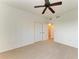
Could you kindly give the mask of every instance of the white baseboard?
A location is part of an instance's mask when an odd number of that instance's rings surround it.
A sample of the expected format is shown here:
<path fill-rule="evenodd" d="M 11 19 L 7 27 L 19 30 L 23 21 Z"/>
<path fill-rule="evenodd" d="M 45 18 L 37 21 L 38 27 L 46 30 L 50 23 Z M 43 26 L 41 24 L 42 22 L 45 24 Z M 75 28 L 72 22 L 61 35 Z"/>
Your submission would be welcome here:
<path fill-rule="evenodd" d="M 53 40 L 56 42 L 69 46 L 76 48 L 79 48 L 75 45 L 69 44 L 66 42 L 61 41 L 57 40 Z"/>
<path fill-rule="evenodd" d="M 27 43 L 21 44 L 11 48 L 3 49 L 5 50 L 0 50 L 0 53 L 6 52 L 12 50 L 23 47 L 34 43 L 32 42 Z"/>

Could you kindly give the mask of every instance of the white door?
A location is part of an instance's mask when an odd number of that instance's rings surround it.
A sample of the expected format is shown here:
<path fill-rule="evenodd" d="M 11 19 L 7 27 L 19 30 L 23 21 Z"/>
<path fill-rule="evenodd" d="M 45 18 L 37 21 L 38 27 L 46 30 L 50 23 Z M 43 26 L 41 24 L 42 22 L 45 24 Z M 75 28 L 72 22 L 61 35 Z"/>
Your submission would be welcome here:
<path fill-rule="evenodd" d="M 47 40 L 48 38 L 48 24 L 43 24 L 43 40 Z"/>
<path fill-rule="evenodd" d="M 35 23 L 35 40 L 33 41 L 37 42 L 42 40 L 43 36 L 42 32 L 43 34 L 43 28 L 41 23 Z"/>

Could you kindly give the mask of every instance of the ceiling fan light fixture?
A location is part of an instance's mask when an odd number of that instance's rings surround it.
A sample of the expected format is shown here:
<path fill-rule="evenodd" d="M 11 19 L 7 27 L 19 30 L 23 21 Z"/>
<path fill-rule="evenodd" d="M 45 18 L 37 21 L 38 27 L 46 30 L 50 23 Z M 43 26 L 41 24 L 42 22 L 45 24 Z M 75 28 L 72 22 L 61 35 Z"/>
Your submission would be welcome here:
<path fill-rule="evenodd" d="M 47 8 L 54 14 L 56 12 L 49 6 L 55 6 L 62 5 L 62 1 L 53 3 L 50 4 L 49 0 L 45 0 L 45 4 L 44 5 L 34 6 L 34 8 L 45 7 L 45 8 L 42 13 L 43 14 L 44 14 Z"/>

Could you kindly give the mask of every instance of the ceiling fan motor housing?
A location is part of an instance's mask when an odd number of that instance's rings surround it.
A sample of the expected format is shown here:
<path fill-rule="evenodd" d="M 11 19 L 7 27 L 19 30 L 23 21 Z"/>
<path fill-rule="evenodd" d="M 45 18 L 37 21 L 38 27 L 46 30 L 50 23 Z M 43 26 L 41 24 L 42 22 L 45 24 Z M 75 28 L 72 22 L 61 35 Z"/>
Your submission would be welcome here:
<path fill-rule="evenodd" d="M 50 4 L 45 4 L 45 7 L 49 7 Z"/>

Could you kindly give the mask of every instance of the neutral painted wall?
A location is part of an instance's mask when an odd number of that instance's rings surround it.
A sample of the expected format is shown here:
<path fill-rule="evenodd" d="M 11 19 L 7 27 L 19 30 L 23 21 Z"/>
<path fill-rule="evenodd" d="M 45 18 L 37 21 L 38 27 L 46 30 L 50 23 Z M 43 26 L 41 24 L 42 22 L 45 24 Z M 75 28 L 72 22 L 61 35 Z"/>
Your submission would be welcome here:
<path fill-rule="evenodd" d="M 56 19 L 57 21 L 53 24 L 55 24 L 55 36 L 54 34 L 55 38 L 54 36 L 56 42 L 57 42 L 68 45 L 74 47 L 76 47 L 77 49 L 78 45 L 78 33 L 77 35 L 78 31 L 78 28 L 77 30 L 78 24 L 78 19 L 77 12 L 78 14 L 77 9 L 73 9 L 75 10 L 72 10 L 62 15 L 60 18 Z"/>
<path fill-rule="evenodd" d="M 20 10 L 15 8 L 2 3 L 0 3 L 0 52 L 2 52 L 16 48 L 21 47 L 25 45 L 30 44 L 34 42 L 34 22 L 44 22 L 45 24 L 46 20 L 46 19 L 43 18 L 38 16 L 25 11 Z"/>

